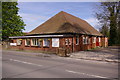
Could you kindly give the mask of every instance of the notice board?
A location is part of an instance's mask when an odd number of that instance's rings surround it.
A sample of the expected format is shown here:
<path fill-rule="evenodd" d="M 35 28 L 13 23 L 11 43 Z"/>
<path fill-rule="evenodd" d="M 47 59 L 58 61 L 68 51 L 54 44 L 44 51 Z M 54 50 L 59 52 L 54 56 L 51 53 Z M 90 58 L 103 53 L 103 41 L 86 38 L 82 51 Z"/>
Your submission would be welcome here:
<path fill-rule="evenodd" d="M 52 38 L 52 47 L 59 47 L 59 38 Z"/>

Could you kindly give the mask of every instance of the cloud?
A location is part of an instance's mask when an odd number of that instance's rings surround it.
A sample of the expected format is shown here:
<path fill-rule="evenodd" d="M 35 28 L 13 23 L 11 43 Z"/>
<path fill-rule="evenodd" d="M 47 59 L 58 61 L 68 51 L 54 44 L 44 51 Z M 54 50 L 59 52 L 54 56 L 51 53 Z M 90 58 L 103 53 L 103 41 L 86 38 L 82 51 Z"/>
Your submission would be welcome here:
<path fill-rule="evenodd" d="M 24 13 L 19 13 L 19 14 L 22 18 L 25 24 L 26 24 L 25 29 L 24 33 L 25 32 L 29 32 L 41 24 L 49 18 L 46 16 L 42 16 L 34 14 Z"/>
<path fill-rule="evenodd" d="M 86 21 L 92 26 L 96 29 L 99 30 L 100 26 L 97 19 L 95 18 L 91 18 L 93 17 L 87 19 L 83 19 Z"/>
<path fill-rule="evenodd" d="M 45 20 L 49 17 L 45 16 L 41 16 L 36 14 L 22 13 L 19 13 L 19 15 L 23 17 L 25 19 L 31 21 L 35 21 L 41 19 L 41 20 Z"/>
<path fill-rule="evenodd" d="M 78 3 L 74 2 L 19 2 L 18 8 L 19 6 L 19 9 L 20 7 L 19 14 L 22 18 L 26 25 L 26 27 L 25 27 L 27 32 L 32 30 L 41 24 L 46 21 L 50 18 L 56 14 L 61 11 L 64 11 L 75 16 L 85 20 L 90 24 L 97 29 L 98 29 L 98 26 L 95 25 L 98 25 L 98 21 L 94 18 L 92 16 L 93 11 L 92 10 L 92 5 L 96 3 L 88 3 L 76 2 Z M 87 14 L 86 12 L 87 10 Z"/>
<path fill-rule="evenodd" d="M 47 16 L 42 16 L 35 14 L 23 13 L 19 13 L 19 14 L 22 18 L 26 25 L 25 28 L 26 29 L 25 32 L 29 32 L 44 22 L 50 18 Z M 96 29 L 99 30 L 100 26 L 98 23 L 98 20 L 96 18 L 90 17 L 92 18 L 83 19 L 86 21 Z"/>

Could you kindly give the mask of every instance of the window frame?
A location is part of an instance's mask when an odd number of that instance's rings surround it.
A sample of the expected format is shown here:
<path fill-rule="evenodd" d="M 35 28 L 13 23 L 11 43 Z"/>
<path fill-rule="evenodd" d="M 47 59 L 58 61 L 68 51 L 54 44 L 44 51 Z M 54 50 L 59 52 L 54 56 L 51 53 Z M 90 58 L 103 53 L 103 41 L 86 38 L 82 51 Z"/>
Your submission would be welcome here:
<path fill-rule="evenodd" d="M 71 45 L 72 45 L 72 39 L 68 39 L 68 44 Z"/>
<path fill-rule="evenodd" d="M 30 39 L 25 39 L 25 46 L 30 46 L 31 44 L 31 43 Z M 29 41 L 29 45 L 28 42 L 27 41 Z"/>
<path fill-rule="evenodd" d="M 65 45 L 69 45 L 69 40 L 67 39 L 65 39 Z"/>
<path fill-rule="evenodd" d="M 43 43 L 43 39 L 38 39 L 38 46 L 41 47 L 42 47 Z"/>
<path fill-rule="evenodd" d="M 68 38 L 70 39 L 65 39 L 65 45 L 72 45 L 72 39 Z"/>
<path fill-rule="evenodd" d="M 86 41 L 84 36 L 82 37 L 83 41 L 83 44 L 85 44 L 85 40 Z"/>
<path fill-rule="evenodd" d="M 31 41 L 31 46 L 38 46 L 39 45 L 38 42 L 38 38 L 32 38 Z"/>
<path fill-rule="evenodd" d="M 79 35 L 77 35 L 76 38 L 76 45 L 79 45 Z"/>
<path fill-rule="evenodd" d="M 88 44 L 88 40 L 89 38 L 84 36 L 83 39 L 83 44 Z"/>
<path fill-rule="evenodd" d="M 93 43 L 96 43 L 96 37 L 93 37 Z"/>
<path fill-rule="evenodd" d="M 105 38 L 105 43 L 107 43 L 108 42 L 108 38 L 106 36 Z"/>
<path fill-rule="evenodd" d="M 101 42 L 101 38 L 99 36 L 98 38 L 98 42 Z"/>
<path fill-rule="evenodd" d="M 17 46 L 23 45 L 22 44 L 22 40 L 18 39 L 16 40 Z M 19 44 L 19 42 L 20 42 L 20 43 Z"/>
<path fill-rule="evenodd" d="M 43 41 L 43 47 L 50 47 L 50 42 L 49 38 L 44 38 Z M 46 43 L 46 41 L 47 41 L 47 42 Z M 47 45 L 46 46 L 46 44 L 47 44 Z"/>
<path fill-rule="evenodd" d="M 91 38 L 89 36 L 88 40 L 88 44 L 91 44 Z"/>

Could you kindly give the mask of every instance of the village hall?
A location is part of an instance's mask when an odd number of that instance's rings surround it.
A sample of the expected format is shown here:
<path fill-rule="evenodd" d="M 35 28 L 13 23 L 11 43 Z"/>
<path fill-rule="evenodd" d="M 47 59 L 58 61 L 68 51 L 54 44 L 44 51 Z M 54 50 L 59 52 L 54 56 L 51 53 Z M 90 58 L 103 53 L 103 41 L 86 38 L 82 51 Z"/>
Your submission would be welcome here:
<path fill-rule="evenodd" d="M 13 36 L 9 37 L 11 41 L 10 43 L 10 47 L 15 49 L 26 50 L 33 50 L 46 51 L 55 52 L 60 48 L 66 48 L 70 50 L 70 52 L 74 52 L 86 50 L 93 49 L 97 47 L 107 47 L 108 45 L 108 38 L 99 32 L 87 22 L 86 21 L 81 19 L 66 12 L 62 11 L 60 12 L 39 26 L 34 29 L 30 32 L 23 36 Z"/>

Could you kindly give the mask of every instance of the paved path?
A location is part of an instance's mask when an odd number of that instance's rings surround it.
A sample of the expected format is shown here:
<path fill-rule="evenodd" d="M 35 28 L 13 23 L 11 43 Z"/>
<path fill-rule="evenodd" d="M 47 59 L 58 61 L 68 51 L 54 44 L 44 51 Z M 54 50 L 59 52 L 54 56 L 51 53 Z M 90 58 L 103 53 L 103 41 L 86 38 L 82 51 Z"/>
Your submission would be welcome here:
<path fill-rule="evenodd" d="M 110 78 L 108 79 L 118 78 L 118 64 L 114 63 L 103 62 L 95 61 L 84 60 L 68 58 L 53 56 L 34 56 L 22 55 L 22 53 L 30 54 L 26 52 L 10 51 L 3 51 L 2 60 L 3 63 L 2 67 L 3 73 L 2 77 L 5 78 Z M 31 55 L 33 54 L 31 53 L 30 53 Z"/>
<path fill-rule="evenodd" d="M 106 48 L 100 48 L 92 50 L 86 51 L 81 51 L 74 53 L 72 53 L 70 57 L 73 58 L 81 59 L 94 60 L 102 61 L 113 62 L 118 62 L 116 63 L 120 62 L 120 47 L 118 46 L 110 46 Z"/>

